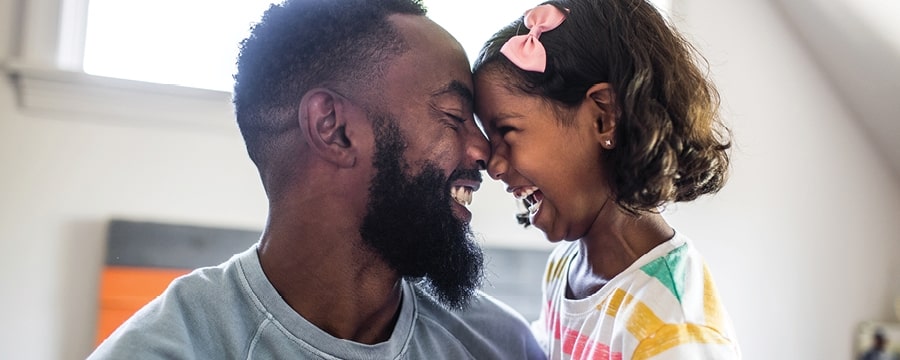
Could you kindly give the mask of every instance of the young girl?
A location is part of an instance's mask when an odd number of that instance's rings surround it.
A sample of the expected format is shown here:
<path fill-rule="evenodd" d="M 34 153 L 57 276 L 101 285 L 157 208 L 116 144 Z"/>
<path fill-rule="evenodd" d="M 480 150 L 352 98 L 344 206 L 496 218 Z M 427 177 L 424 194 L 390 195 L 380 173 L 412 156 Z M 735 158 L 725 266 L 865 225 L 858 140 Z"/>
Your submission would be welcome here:
<path fill-rule="evenodd" d="M 551 359 L 737 359 L 741 357 L 732 327 L 704 261 L 685 235 L 673 229 L 659 213 L 667 203 L 693 200 L 701 195 L 716 192 L 723 186 L 728 166 L 729 133 L 717 117 L 718 94 L 695 62 L 695 50 L 644 0 L 554 0 L 528 11 L 524 17 L 499 31 L 486 44 L 474 66 L 476 110 L 493 148 L 488 174 L 507 183 L 509 191 L 528 208 L 527 221 L 543 231 L 551 242 L 560 242 L 549 259 L 543 286 L 544 302 L 541 317 L 532 327 Z"/>

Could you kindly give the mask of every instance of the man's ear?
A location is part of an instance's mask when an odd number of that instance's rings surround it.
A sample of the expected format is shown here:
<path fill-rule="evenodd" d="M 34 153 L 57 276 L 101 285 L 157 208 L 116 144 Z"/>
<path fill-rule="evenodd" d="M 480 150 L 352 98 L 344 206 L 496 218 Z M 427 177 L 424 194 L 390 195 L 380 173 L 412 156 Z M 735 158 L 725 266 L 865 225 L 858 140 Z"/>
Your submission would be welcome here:
<path fill-rule="evenodd" d="M 609 83 L 598 83 L 590 87 L 587 91 L 585 100 L 590 102 L 594 106 L 596 106 L 595 111 L 597 111 L 595 125 L 597 138 L 602 146 L 607 149 L 611 149 L 615 147 L 615 132 L 618 115 L 619 113 L 618 108 L 613 90 Z"/>
<path fill-rule="evenodd" d="M 340 167 L 351 167 L 355 164 L 357 157 L 357 150 L 353 145 L 347 135 L 348 116 L 355 116 L 354 112 L 349 111 L 349 104 L 345 98 L 327 89 L 321 88 L 314 88 L 305 93 L 300 103 L 298 120 L 306 141 L 310 146 L 310 150 L 321 158 L 333 163 Z"/>

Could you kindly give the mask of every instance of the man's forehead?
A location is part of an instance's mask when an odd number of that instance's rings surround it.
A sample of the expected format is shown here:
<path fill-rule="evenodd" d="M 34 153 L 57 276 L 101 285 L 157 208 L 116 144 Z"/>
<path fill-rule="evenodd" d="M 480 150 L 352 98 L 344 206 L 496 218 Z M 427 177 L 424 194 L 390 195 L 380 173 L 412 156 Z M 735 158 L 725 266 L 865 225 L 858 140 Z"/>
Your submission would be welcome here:
<path fill-rule="evenodd" d="M 392 25 L 407 42 L 415 43 L 420 41 L 426 44 L 434 42 L 438 38 L 444 38 L 440 40 L 455 42 L 455 39 L 442 27 L 425 16 L 406 14 L 393 14 L 388 17 L 388 20 Z"/>
<path fill-rule="evenodd" d="M 447 96 L 454 96 L 459 98 L 467 107 L 471 108 L 474 103 L 474 97 L 471 88 L 466 84 L 458 80 L 452 80 L 442 88 L 432 94 L 432 97 Z"/>
<path fill-rule="evenodd" d="M 451 61 L 461 61 L 465 63 L 465 67 L 469 69 L 468 59 L 465 54 L 465 51 L 461 44 L 445 29 L 425 16 L 401 14 L 395 14 L 390 17 L 389 20 L 397 31 L 407 47 L 407 53 L 418 54 L 422 54 L 429 53 L 452 57 Z"/>
<path fill-rule="evenodd" d="M 392 59 L 383 82 L 382 94 L 391 97 L 394 102 L 411 102 L 436 101 L 450 97 L 471 109 L 474 103 L 471 73 L 467 58 L 462 47 L 448 32 L 425 16 L 400 14 L 394 14 L 389 19 L 404 41 L 405 51 L 397 57 Z"/>

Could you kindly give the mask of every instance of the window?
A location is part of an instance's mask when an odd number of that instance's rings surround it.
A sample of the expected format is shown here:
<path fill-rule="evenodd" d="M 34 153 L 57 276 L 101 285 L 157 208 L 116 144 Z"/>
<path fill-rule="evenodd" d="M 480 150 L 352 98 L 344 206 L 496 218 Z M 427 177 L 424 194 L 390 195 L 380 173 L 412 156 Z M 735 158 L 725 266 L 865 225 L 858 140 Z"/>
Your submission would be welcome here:
<path fill-rule="evenodd" d="M 85 73 L 96 75 L 226 91 L 230 91 L 239 42 L 249 34 L 249 28 L 269 6 L 271 0 L 89 0 L 85 39 L 83 68 Z"/>
<path fill-rule="evenodd" d="M 88 6 L 83 68 L 87 74 L 229 91 L 232 85 L 230 74 L 234 74 L 234 64 L 237 54 L 239 41 L 247 36 L 249 28 L 269 6 L 271 0 L 91 0 Z M 472 59 L 476 55 L 483 42 L 495 31 L 521 14 L 526 7 L 521 0 L 425 0 L 430 17 L 457 37 Z M 216 16 L 208 16 L 213 8 Z"/>
<path fill-rule="evenodd" d="M 24 15 L 18 57 L 6 65 L 17 80 L 21 105 L 26 110 L 63 113 L 68 117 L 87 111 L 91 116 L 111 115 L 121 118 L 151 118 L 155 121 L 202 121 L 210 118 L 231 117 L 230 92 L 239 41 L 247 36 L 249 29 L 272 1 L 264 0 L 19 0 Z M 424 0 L 431 18 L 456 36 L 471 58 L 475 57 L 483 42 L 494 32 L 521 14 L 529 5 L 521 0 Z M 668 0 L 656 0 L 661 9 L 668 9 Z"/>

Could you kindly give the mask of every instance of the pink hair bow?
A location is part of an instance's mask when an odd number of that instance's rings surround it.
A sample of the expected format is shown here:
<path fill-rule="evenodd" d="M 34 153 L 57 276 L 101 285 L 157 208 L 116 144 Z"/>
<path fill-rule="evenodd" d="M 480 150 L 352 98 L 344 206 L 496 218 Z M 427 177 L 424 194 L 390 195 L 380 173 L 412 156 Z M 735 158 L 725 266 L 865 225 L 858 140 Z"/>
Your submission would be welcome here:
<path fill-rule="evenodd" d="M 544 47 L 539 40 L 540 35 L 545 32 L 555 29 L 565 20 L 566 14 L 553 5 L 545 4 L 536 7 L 527 11 L 524 16 L 524 25 L 530 30 L 528 34 L 515 36 L 509 39 L 502 47 L 500 52 L 521 69 L 529 71 L 544 72 L 546 67 L 546 52 Z"/>

